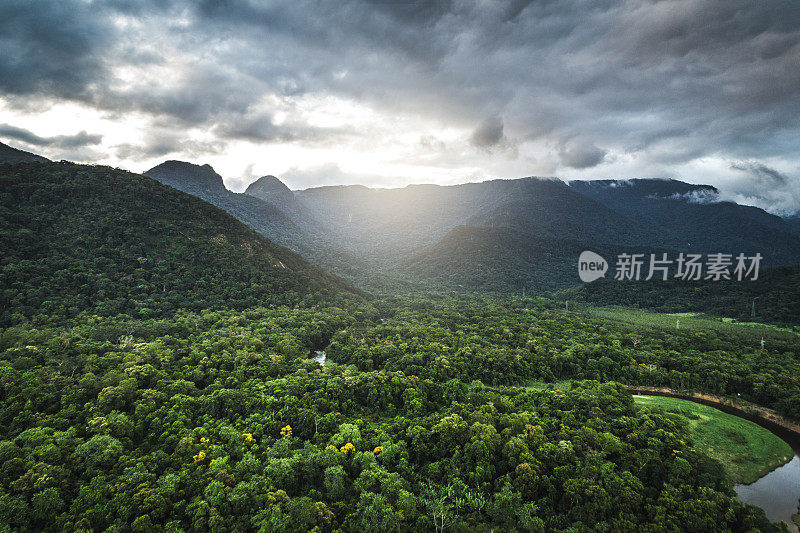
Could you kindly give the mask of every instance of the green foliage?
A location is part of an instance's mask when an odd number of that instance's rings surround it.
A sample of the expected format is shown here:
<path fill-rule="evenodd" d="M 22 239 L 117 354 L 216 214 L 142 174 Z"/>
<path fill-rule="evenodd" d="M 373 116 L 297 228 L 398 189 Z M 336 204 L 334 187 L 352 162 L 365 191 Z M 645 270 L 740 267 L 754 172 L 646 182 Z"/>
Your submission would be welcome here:
<path fill-rule="evenodd" d="M 763 269 L 757 280 L 722 280 L 715 282 L 671 280 L 627 281 L 599 280 L 565 292 L 560 295 L 563 299 L 576 300 L 603 306 L 616 305 L 652 309 L 668 313 L 689 312 L 699 312 L 746 321 L 758 321 L 793 326 L 800 325 L 800 265 Z"/>
<path fill-rule="evenodd" d="M 441 297 L 436 299 L 412 298 L 388 300 L 382 309 L 386 317 L 379 325 L 350 328 L 335 335 L 328 351 L 329 359 L 344 364 L 352 364 L 365 371 L 376 369 L 404 372 L 446 383 L 450 391 L 478 379 L 488 385 L 526 384 L 532 380 L 548 382 L 569 379 L 617 380 L 624 383 L 703 391 L 720 395 L 733 395 L 776 410 L 793 419 L 800 420 L 800 366 L 798 336 L 792 332 L 766 331 L 768 342 L 761 348 L 761 331 L 746 326 L 721 324 L 719 329 L 692 328 L 674 329 L 674 317 L 669 318 L 670 328 L 637 321 L 620 322 L 617 316 L 595 315 L 594 311 L 566 312 L 555 302 L 542 299 L 506 299 L 471 297 L 455 298 Z M 742 331 L 731 335 L 731 329 Z"/>
<path fill-rule="evenodd" d="M 159 529 L 302 531 L 468 530 L 489 529 L 540 531 L 646 529 L 654 524 L 672 529 L 732 530 L 771 529 L 760 511 L 744 507 L 730 493 L 723 469 L 692 442 L 689 422 L 672 414 L 635 409 L 631 396 L 616 384 L 575 383 L 570 390 L 491 387 L 471 382 L 475 376 L 499 384 L 544 371 L 567 375 L 628 372 L 613 363 L 632 356 L 632 335 L 624 330 L 589 328 L 583 318 L 551 309 L 546 302 L 448 300 L 379 301 L 381 309 L 395 311 L 382 322 L 360 323 L 343 310 L 261 309 L 183 313 L 161 320 L 95 319 L 88 324 L 44 329 L 7 328 L 0 337 L 3 394 L 0 433 L 0 517 L 14 529 Z M 322 331 L 334 332 L 325 368 L 310 359 Z M 588 363 L 594 352 L 581 347 L 594 338 L 606 339 L 609 362 Z M 384 346 L 398 328 L 406 345 L 395 352 Z M 18 370 L 12 364 L 22 352 L 32 360 Z M 350 362 L 351 343 L 367 349 Z M 369 355 L 371 370 L 356 366 Z M 640 355 L 654 347 L 638 345 Z M 469 371 L 458 370 L 471 357 Z M 131 338 L 118 339 L 119 328 Z M 659 343 L 679 342 L 668 336 Z"/>
<path fill-rule="evenodd" d="M 732 481 L 736 483 L 752 483 L 776 467 L 789 461 L 794 455 L 790 446 L 780 438 L 754 423 L 711 407 L 684 400 L 674 398 L 650 396 L 634 396 L 636 404 L 651 409 L 660 409 L 686 419 L 696 448 L 723 464 Z"/>
<path fill-rule="evenodd" d="M 86 315 L 112 316 L 123 315 L 144 319 L 168 316 L 181 309 L 246 308 L 267 305 L 318 305 L 324 302 L 345 305 L 358 291 L 291 252 L 268 241 L 218 208 L 141 176 L 114 169 L 61 163 L 33 163 L 0 166 L 0 245 L 4 251 L 0 269 L 0 325 L 6 326 L 31 321 L 35 324 L 52 324 Z"/>
<path fill-rule="evenodd" d="M 565 531 L 777 531 L 760 510 L 739 503 L 721 466 L 691 442 L 689 420 L 669 413 L 639 409 L 620 383 L 663 384 L 741 395 L 798 417 L 797 346 L 777 339 L 764 350 L 713 333 L 653 331 L 560 310 L 560 304 L 544 300 L 428 296 L 366 301 L 356 290 L 247 229 L 220 210 L 140 176 L 100 167 L 39 163 L 0 167 L 3 260 L 0 344 L 0 527 L 23 531 Z M 573 380 L 571 387 L 535 389 L 518 385 Z M 322 348 L 328 353 L 324 367 L 312 358 Z"/>

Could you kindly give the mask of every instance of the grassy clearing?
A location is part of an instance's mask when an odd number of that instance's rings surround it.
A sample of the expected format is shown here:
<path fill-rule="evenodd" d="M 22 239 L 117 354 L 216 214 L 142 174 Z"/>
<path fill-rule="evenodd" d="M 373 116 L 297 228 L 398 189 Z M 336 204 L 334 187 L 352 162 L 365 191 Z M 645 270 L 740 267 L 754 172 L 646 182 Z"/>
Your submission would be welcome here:
<path fill-rule="evenodd" d="M 751 483 L 792 458 L 794 453 L 787 443 L 767 430 L 752 422 L 711 407 L 685 400 L 663 397 L 635 395 L 634 400 L 637 405 L 652 409 L 659 409 L 678 414 L 688 421 L 695 444 L 695 448 L 720 461 L 731 479 L 735 483 Z"/>
<path fill-rule="evenodd" d="M 652 327 L 660 329 L 702 331 L 712 331 L 722 334 L 743 338 L 758 344 L 763 337 L 767 343 L 771 340 L 798 340 L 799 334 L 789 329 L 771 325 L 751 322 L 738 322 L 731 319 L 718 318 L 698 313 L 660 313 L 646 310 L 615 307 L 586 307 L 582 309 L 590 316 L 640 326 Z"/>

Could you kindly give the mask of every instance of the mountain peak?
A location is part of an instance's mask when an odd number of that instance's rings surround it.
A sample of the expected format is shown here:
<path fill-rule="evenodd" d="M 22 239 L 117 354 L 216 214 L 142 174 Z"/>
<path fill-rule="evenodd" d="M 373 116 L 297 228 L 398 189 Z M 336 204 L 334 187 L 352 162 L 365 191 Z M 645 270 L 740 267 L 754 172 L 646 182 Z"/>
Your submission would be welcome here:
<path fill-rule="evenodd" d="M 145 172 L 144 175 L 180 190 L 191 193 L 202 192 L 225 192 L 226 190 L 221 176 L 208 164 L 198 165 L 182 161 L 168 160 Z"/>
<path fill-rule="evenodd" d="M 25 151 L 17 149 L 7 145 L 0 143 L 0 163 L 7 163 L 12 164 L 30 162 L 49 162 L 49 160 L 42 156 Z"/>
<path fill-rule="evenodd" d="M 268 202 L 282 205 L 294 201 L 294 193 L 278 178 L 272 175 L 267 175 L 259 178 L 247 187 L 245 194 L 255 197 Z"/>
<path fill-rule="evenodd" d="M 267 194 L 291 192 L 289 188 L 278 178 L 272 175 L 266 175 L 259 178 L 248 186 L 245 193 L 255 196 L 259 196 L 261 194 Z"/>

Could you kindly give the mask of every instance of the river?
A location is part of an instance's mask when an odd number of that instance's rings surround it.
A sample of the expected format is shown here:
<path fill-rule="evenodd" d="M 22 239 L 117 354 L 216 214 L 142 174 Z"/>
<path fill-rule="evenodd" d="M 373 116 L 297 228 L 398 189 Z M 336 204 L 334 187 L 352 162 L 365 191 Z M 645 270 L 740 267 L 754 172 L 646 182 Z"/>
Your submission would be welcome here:
<path fill-rule="evenodd" d="M 800 458 L 796 453 L 791 461 L 767 474 L 752 484 L 746 485 L 739 484 L 734 487 L 738 497 L 743 502 L 761 507 L 769 519 L 776 522 L 783 521 L 787 523 L 790 531 L 798 532 L 798 526 L 793 520 L 792 516 L 800 511 L 797 504 L 800 499 Z"/>
<path fill-rule="evenodd" d="M 637 393 L 678 398 L 709 406 L 754 422 L 768 430 L 788 443 L 796 454 L 788 463 L 775 469 L 753 483 L 747 485 L 741 484 L 735 485 L 734 489 L 740 501 L 760 507 L 765 511 L 767 517 L 774 522 L 785 522 L 791 532 L 800 533 L 798 525 L 793 519 L 793 515 L 800 513 L 800 435 L 796 432 L 757 415 L 709 398 L 697 398 L 685 393 L 664 389 L 659 390 L 649 387 L 641 387 L 629 386 L 628 389 Z"/>
<path fill-rule="evenodd" d="M 321 366 L 325 366 L 326 360 L 326 355 L 325 351 L 315 351 L 314 354 L 313 360 L 320 364 Z"/>

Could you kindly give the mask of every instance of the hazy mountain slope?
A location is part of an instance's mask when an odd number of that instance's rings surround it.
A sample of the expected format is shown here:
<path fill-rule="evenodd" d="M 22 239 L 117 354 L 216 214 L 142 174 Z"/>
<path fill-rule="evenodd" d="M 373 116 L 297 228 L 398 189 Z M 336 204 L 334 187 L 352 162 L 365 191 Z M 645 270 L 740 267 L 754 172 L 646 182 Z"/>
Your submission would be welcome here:
<path fill-rule="evenodd" d="M 588 243 L 641 245 L 652 240 L 649 229 L 619 214 L 605 206 L 573 190 L 560 180 L 538 179 L 527 179 L 503 181 L 496 185 L 497 193 L 502 194 L 502 200 L 470 217 L 468 221 L 469 225 L 476 226 L 513 228 L 534 236 L 551 238 L 578 239 Z"/>
<path fill-rule="evenodd" d="M 800 237 L 791 233 L 792 225 L 757 208 L 716 201 L 717 191 L 712 187 L 667 180 L 594 181 L 565 183 L 555 179 L 528 178 L 513 180 L 496 180 L 450 186 L 416 185 L 393 189 L 373 189 L 362 186 L 325 186 L 293 192 L 274 176 L 264 176 L 249 186 L 245 195 L 226 191 L 221 177 L 209 167 L 170 161 L 146 172 L 161 181 L 194 194 L 222 208 L 265 235 L 362 286 L 380 290 L 404 285 L 397 278 L 410 275 L 405 281 L 450 284 L 455 279 L 468 286 L 502 288 L 528 282 L 538 287 L 561 288 L 575 283 L 574 262 L 580 250 L 569 256 L 568 269 L 562 270 L 531 246 L 543 242 L 563 252 L 570 247 L 556 246 L 547 240 L 581 242 L 583 248 L 616 250 L 615 254 L 635 247 L 643 249 L 666 249 L 697 252 L 762 253 L 765 264 L 790 264 L 800 262 Z M 504 232 L 450 231 L 459 226 L 515 230 Z M 480 256 L 494 235 L 493 258 Z M 540 272 L 547 264 L 550 271 Z"/>
<path fill-rule="evenodd" d="M 269 175 L 260 177 L 249 185 L 245 191 L 245 194 L 255 197 L 274 205 L 283 211 L 300 215 L 299 211 L 300 207 L 293 192 L 282 182 L 275 176 Z"/>
<path fill-rule="evenodd" d="M 371 256 L 356 256 L 330 237 L 332 232 L 310 214 L 305 207 L 292 200 L 294 193 L 275 177 L 262 178 L 253 183 L 246 193 L 235 193 L 225 188 L 221 177 L 208 165 L 200 166 L 180 161 L 168 161 L 149 170 L 144 174 L 173 187 L 194 195 L 226 211 L 267 238 L 291 249 L 313 263 L 347 279 L 365 289 L 383 291 L 407 285 L 404 281 L 387 274 L 377 267 Z"/>
<path fill-rule="evenodd" d="M 82 312 L 104 315 L 127 313 L 145 317 L 168 314 L 178 308 L 193 309 L 220 307 L 242 308 L 260 305 L 292 305 L 342 301 L 358 291 L 287 249 L 272 243 L 216 207 L 143 176 L 108 168 L 61 163 L 40 163 L 14 166 L 0 165 L 2 205 L 0 243 L 4 249 L 0 284 L 4 289 L 0 306 L 0 320 L 3 324 L 16 323 L 31 317 L 44 322 L 53 317 L 70 318 Z"/>
<path fill-rule="evenodd" d="M 372 189 L 362 186 L 334 186 L 314 188 L 295 192 L 297 199 L 323 225 L 327 228 L 335 239 L 350 250 L 357 252 L 368 252 L 383 261 L 396 259 L 423 245 L 432 243 L 458 224 L 464 224 L 471 214 L 488 199 L 480 190 L 485 188 L 484 184 L 466 184 L 454 187 L 444 187 L 433 185 L 413 185 L 397 189 Z"/>
<path fill-rule="evenodd" d="M 613 261 L 617 254 L 626 251 L 648 253 L 658 251 L 637 247 L 624 248 L 614 245 L 592 245 L 572 239 L 537 237 L 509 228 L 491 228 L 458 226 L 439 241 L 416 252 L 402 264 L 403 270 L 416 278 L 471 290 L 488 290 L 504 292 L 521 291 L 523 287 L 529 290 L 556 290 L 580 284 L 577 271 L 578 257 L 582 251 L 589 249 L 601 254 L 611 262 L 609 275 L 613 275 Z"/>
<path fill-rule="evenodd" d="M 623 238 L 625 242 L 641 242 L 641 229 L 621 215 L 573 191 L 560 180 L 526 178 L 517 180 L 496 180 L 450 186 L 414 185 L 396 189 L 372 189 L 361 186 L 320 187 L 295 192 L 296 199 L 330 227 L 337 237 L 353 250 L 367 250 L 388 259 L 393 257 L 400 259 L 422 246 L 434 243 L 455 227 L 461 225 L 513 228 L 536 236 L 567 238 L 589 235 L 604 243 Z"/>
<path fill-rule="evenodd" d="M 669 248 L 706 253 L 721 251 L 761 252 L 768 264 L 791 264 L 800 261 L 800 241 L 791 224 L 758 208 L 717 201 L 717 191 L 713 187 L 689 184 L 674 180 L 649 180 L 572 182 L 568 185 L 553 179 L 526 178 L 515 180 L 499 180 L 450 186 L 418 185 L 395 189 L 372 189 L 361 186 L 320 187 L 295 192 L 295 197 L 320 224 L 333 241 L 353 252 L 367 254 L 383 263 L 402 260 L 421 247 L 434 243 L 457 225 L 512 228 L 536 237 L 576 239 L 587 243 Z"/>
<path fill-rule="evenodd" d="M 800 237 L 800 215 L 797 214 L 792 216 L 784 218 L 784 220 L 787 224 L 792 233 Z"/>
<path fill-rule="evenodd" d="M 761 252 L 767 264 L 792 264 L 800 261 L 800 240 L 786 221 L 759 208 L 718 201 L 716 188 L 705 185 L 693 185 L 674 180 L 647 180 L 638 179 L 622 181 L 603 180 L 595 181 L 570 181 L 570 187 L 607 206 L 625 217 L 653 228 L 651 244 L 671 247 L 705 253 L 724 251 L 750 253 Z"/>
<path fill-rule="evenodd" d="M 42 156 L 14 148 L 10 146 L 0 143 L 0 163 L 4 163 L 13 164 L 27 162 L 46 162 L 50 160 Z"/>

